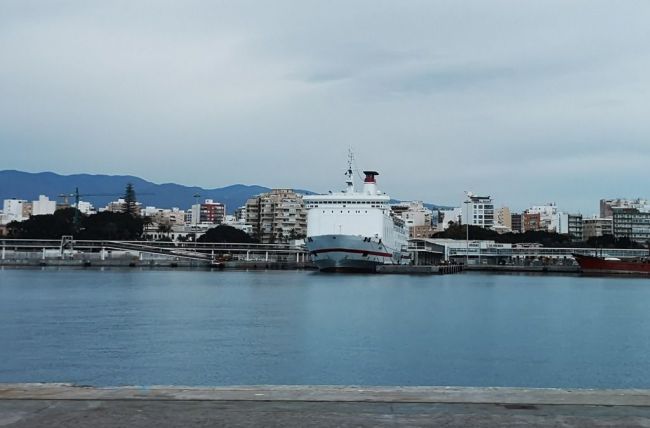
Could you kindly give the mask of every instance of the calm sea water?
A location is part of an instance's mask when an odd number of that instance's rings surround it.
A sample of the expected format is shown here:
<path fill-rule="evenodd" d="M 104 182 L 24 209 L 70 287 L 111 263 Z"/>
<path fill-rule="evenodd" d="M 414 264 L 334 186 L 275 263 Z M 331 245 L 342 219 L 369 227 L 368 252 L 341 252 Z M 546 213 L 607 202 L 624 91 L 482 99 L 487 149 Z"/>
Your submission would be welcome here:
<path fill-rule="evenodd" d="M 559 387 L 650 387 L 650 279 L 555 276 L 470 274 L 439 276 L 333 275 L 310 272 L 229 272 L 118 270 L 5 270 L 0 270 L 0 382 L 70 382 L 95 385 L 158 384 L 207 385 L 257 384 L 429 385 Z"/>

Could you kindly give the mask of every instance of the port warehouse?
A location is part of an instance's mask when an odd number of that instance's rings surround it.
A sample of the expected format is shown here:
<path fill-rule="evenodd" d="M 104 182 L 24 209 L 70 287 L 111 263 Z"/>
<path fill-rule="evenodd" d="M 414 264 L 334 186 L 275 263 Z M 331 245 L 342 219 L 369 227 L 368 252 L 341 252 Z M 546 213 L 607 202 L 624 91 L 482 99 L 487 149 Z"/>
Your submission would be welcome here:
<path fill-rule="evenodd" d="M 238 262 L 242 265 L 272 263 L 291 264 L 299 267 L 309 265 L 309 254 L 303 246 L 283 244 L 249 244 L 197 243 L 130 241 L 92 241 L 66 239 L 58 240 L 30 240 L 8 239 L 0 241 L 0 263 L 7 265 L 17 263 L 34 264 L 61 261 L 106 265 L 116 264 L 137 265 L 175 263 L 179 265 L 203 265 L 215 262 Z M 442 263 L 452 263 L 476 265 L 523 264 L 576 264 L 571 254 L 596 255 L 606 257 L 628 258 L 648 256 L 648 250 L 642 249 L 560 248 L 533 246 L 513 246 L 509 244 L 499 244 L 492 241 L 467 241 L 417 238 L 409 241 L 409 249 L 414 265 L 434 265 Z"/>
<path fill-rule="evenodd" d="M 577 254 L 607 257 L 626 258 L 647 257 L 649 253 L 647 249 L 586 248 L 582 247 L 574 248 L 543 247 L 536 244 L 526 244 L 522 245 L 497 243 L 492 241 L 417 238 L 409 240 L 409 250 L 413 256 L 415 264 L 433 264 L 443 262 L 448 262 L 472 265 L 490 265 L 511 264 L 516 265 L 539 264 L 558 264 L 577 265 L 571 254 Z"/>

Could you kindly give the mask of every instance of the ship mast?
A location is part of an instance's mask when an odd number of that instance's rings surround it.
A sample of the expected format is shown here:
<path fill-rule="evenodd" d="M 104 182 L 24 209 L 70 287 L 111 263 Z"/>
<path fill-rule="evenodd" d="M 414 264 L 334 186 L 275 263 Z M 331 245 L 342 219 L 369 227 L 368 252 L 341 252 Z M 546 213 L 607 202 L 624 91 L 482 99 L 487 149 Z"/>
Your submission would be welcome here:
<path fill-rule="evenodd" d="M 353 153 L 351 148 L 349 148 L 348 151 L 348 168 L 346 174 L 345 174 L 347 178 L 346 181 L 347 188 L 346 193 L 354 193 L 354 191 L 353 166 L 354 158 Z"/>

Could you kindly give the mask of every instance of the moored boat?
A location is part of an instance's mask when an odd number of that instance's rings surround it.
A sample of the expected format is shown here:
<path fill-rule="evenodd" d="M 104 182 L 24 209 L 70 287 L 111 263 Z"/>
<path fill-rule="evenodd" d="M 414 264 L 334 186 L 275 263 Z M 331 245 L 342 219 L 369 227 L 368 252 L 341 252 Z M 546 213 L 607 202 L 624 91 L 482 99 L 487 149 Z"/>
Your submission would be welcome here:
<path fill-rule="evenodd" d="M 392 213 L 390 205 L 390 197 L 378 189 L 376 183 L 377 171 L 364 171 L 365 177 L 362 191 L 357 191 L 354 185 L 352 159 L 350 154 L 346 183 L 347 187 L 344 191 L 320 195 L 311 195 L 303 197 L 308 210 L 307 223 L 307 238 L 305 243 L 312 260 L 321 271 L 340 272 L 375 272 L 376 266 L 387 264 L 409 264 L 410 260 L 407 248 L 408 235 L 403 220 Z"/>
<path fill-rule="evenodd" d="M 601 257 L 573 254 L 573 256 L 581 268 L 582 272 L 592 274 L 596 273 L 605 274 L 623 274 L 650 275 L 650 259 L 646 258 L 627 259 L 623 260 L 618 258 L 608 257 Z"/>

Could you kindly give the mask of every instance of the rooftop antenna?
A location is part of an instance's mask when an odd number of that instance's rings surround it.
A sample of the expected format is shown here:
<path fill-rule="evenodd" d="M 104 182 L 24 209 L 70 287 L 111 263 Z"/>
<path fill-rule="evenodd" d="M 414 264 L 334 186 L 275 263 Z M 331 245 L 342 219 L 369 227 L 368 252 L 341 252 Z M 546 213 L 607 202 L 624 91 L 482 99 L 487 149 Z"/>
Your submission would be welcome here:
<path fill-rule="evenodd" d="M 351 147 L 348 150 L 348 168 L 346 174 L 345 174 L 347 178 L 346 180 L 347 188 L 347 192 L 350 193 L 354 192 L 354 188 L 353 171 L 354 156 Z"/>

